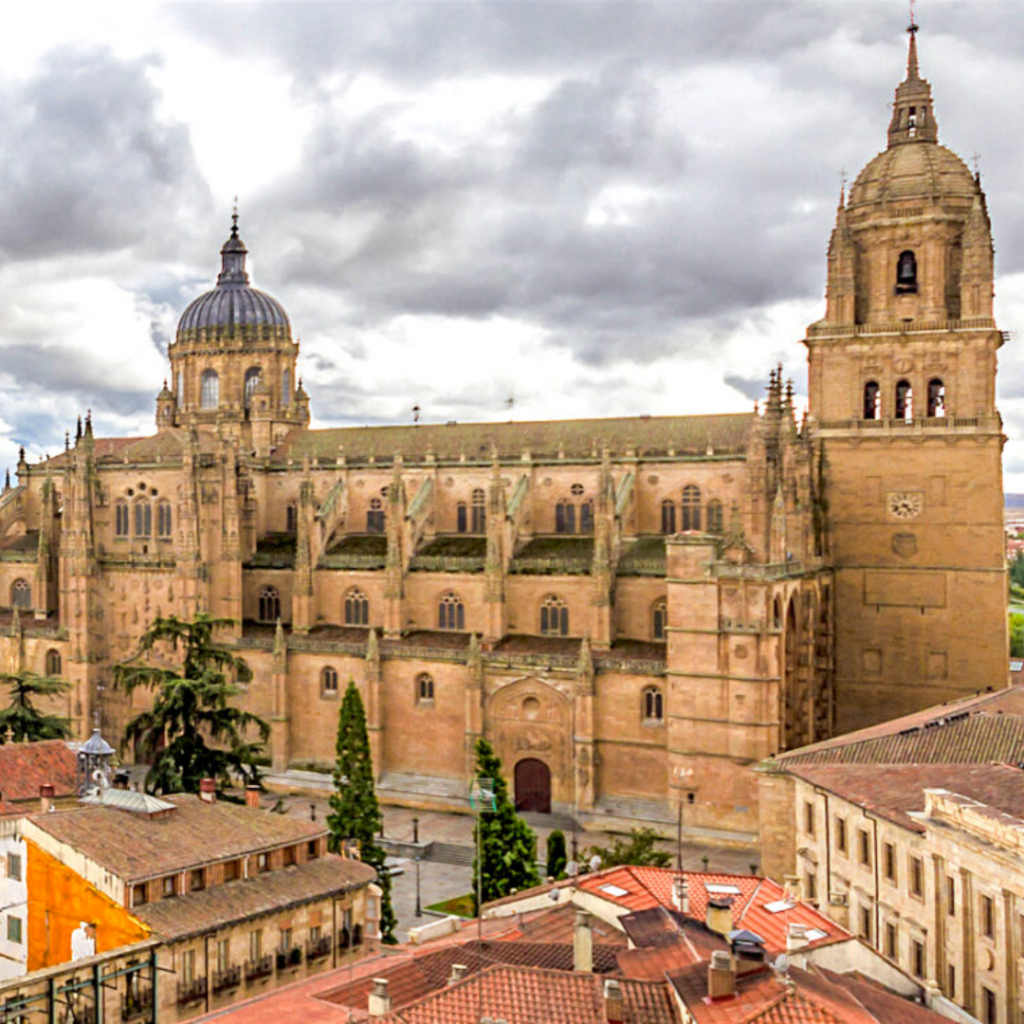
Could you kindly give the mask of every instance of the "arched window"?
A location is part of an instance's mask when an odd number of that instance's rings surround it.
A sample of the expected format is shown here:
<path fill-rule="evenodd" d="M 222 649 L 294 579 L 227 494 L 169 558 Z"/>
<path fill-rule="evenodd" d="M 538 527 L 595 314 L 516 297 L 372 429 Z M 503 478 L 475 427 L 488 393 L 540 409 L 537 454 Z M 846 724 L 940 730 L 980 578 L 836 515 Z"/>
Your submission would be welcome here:
<path fill-rule="evenodd" d="M 688 485 L 683 489 L 682 498 L 682 520 L 681 527 L 683 531 L 701 530 L 701 496 L 700 489 L 694 485 Z"/>
<path fill-rule="evenodd" d="M 385 514 L 381 499 L 377 498 L 372 498 L 369 504 L 369 508 L 367 512 L 367 533 L 383 533 L 385 528 Z"/>
<path fill-rule="evenodd" d="M 201 376 L 201 383 L 200 404 L 202 409 L 216 409 L 219 405 L 219 377 L 215 370 L 205 370 Z"/>
<path fill-rule="evenodd" d="M 896 384 L 895 401 L 895 419 L 907 422 L 913 421 L 913 390 L 911 384 L 906 380 L 901 380 Z"/>
<path fill-rule="evenodd" d="M 662 721 L 664 717 L 663 700 L 663 693 L 656 687 L 648 687 L 643 691 L 642 700 L 642 704 L 643 718 L 647 721 Z"/>
<path fill-rule="evenodd" d="M 875 381 L 868 381 L 864 387 L 863 419 L 868 420 L 876 420 L 881 418 L 881 394 L 879 384 Z"/>
<path fill-rule="evenodd" d="M 569 614 L 568 609 L 564 601 L 556 595 L 548 595 L 541 604 L 540 613 L 540 634 L 547 636 L 569 636 Z"/>
<path fill-rule="evenodd" d="M 724 529 L 723 518 L 723 510 L 722 503 L 716 499 L 708 501 L 706 512 L 707 523 L 706 528 L 708 533 L 717 535 L 721 535 Z"/>
<path fill-rule="evenodd" d="M 667 601 L 664 599 L 660 599 L 653 604 L 652 613 L 652 638 L 655 640 L 662 640 L 666 639 L 667 631 Z"/>
<path fill-rule="evenodd" d="M 773 629 L 782 629 L 782 613 L 781 598 L 777 596 L 774 600 L 773 605 L 772 615 Z"/>
<path fill-rule="evenodd" d="M 416 698 L 418 703 L 433 703 L 434 699 L 434 682 L 431 676 L 425 672 L 416 677 Z"/>
<path fill-rule="evenodd" d="M 152 506 L 148 500 L 138 500 L 134 506 L 134 535 L 137 537 L 149 537 L 152 533 Z"/>
<path fill-rule="evenodd" d="M 32 592 L 29 584 L 26 580 L 18 578 L 13 582 L 11 590 L 11 598 L 13 606 L 21 609 L 27 609 L 32 607 Z"/>
<path fill-rule="evenodd" d="M 468 527 L 467 506 L 465 502 L 459 502 L 457 505 L 457 533 L 467 533 Z"/>
<path fill-rule="evenodd" d="M 251 396 L 260 382 L 261 372 L 261 367 L 256 366 L 247 369 L 244 376 L 243 395 L 243 403 L 246 409 L 251 407 Z"/>
<path fill-rule="evenodd" d="M 344 619 L 345 625 L 360 626 L 368 625 L 368 599 L 360 589 L 356 588 L 347 592 L 344 604 Z"/>
<path fill-rule="evenodd" d="M 576 511 L 575 504 L 566 500 L 560 500 L 556 506 L 556 533 L 576 533 Z"/>
<path fill-rule="evenodd" d="M 130 523 L 130 517 L 128 503 L 120 499 L 115 506 L 115 536 L 121 537 L 125 537 L 129 535 Z"/>
<path fill-rule="evenodd" d="M 439 603 L 439 611 L 438 620 L 440 630 L 463 630 L 465 626 L 465 617 L 463 601 L 456 594 L 449 592 L 442 597 Z"/>
<path fill-rule="evenodd" d="M 592 534 L 594 530 L 594 510 L 592 501 L 585 501 L 580 506 L 579 513 L 579 529 L 581 534 Z"/>
<path fill-rule="evenodd" d="M 486 520 L 485 493 L 483 489 L 479 488 L 473 490 L 472 495 L 472 533 L 486 533 Z"/>
<path fill-rule="evenodd" d="M 157 532 L 159 537 L 166 538 L 170 538 L 172 534 L 172 511 L 170 501 L 163 500 L 157 503 Z"/>
<path fill-rule="evenodd" d="M 897 294 L 917 292 L 917 266 L 916 257 L 913 251 L 907 250 L 900 253 L 897 263 L 896 280 L 896 290 Z"/>
<path fill-rule="evenodd" d="M 55 649 L 50 648 L 47 652 L 45 658 L 45 674 L 48 676 L 59 676 L 62 672 L 62 661 L 61 654 Z"/>
<path fill-rule="evenodd" d="M 267 585 L 260 590 L 258 615 L 260 622 L 267 623 L 274 623 L 281 617 L 281 605 L 279 592 L 275 587 Z"/>
<path fill-rule="evenodd" d="M 336 669 L 330 666 L 325 666 L 321 672 L 321 690 L 326 695 L 333 695 L 338 693 L 338 675 Z"/>
<path fill-rule="evenodd" d="M 285 369 L 282 374 L 281 395 L 281 403 L 284 408 L 290 406 L 292 394 L 291 383 L 291 375 L 289 369 Z"/>
<path fill-rule="evenodd" d="M 661 532 L 667 535 L 676 533 L 676 508 L 674 502 L 668 499 L 662 500 L 661 511 Z"/>
<path fill-rule="evenodd" d="M 945 401 L 945 387 L 943 381 L 937 377 L 929 381 L 928 390 L 928 401 L 927 416 L 930 418 L 942 418 L 946 416 Z"/>
<path fill-rule="evenodd" d="M 294 502 L 290 502 L 286 507 L 286 532 L 292 534 L 297 533 L 297 521 L 298 523 L 297 507 Z"/>

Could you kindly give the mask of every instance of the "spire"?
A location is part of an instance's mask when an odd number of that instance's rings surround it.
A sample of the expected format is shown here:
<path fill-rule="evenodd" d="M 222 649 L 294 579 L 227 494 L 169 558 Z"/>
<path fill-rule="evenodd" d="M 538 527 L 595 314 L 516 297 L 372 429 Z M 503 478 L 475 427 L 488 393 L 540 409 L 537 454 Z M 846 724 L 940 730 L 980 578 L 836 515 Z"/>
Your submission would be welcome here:
<path fill-rule="evenodd" d="M 245 285 L 249 283 L 248 275 L 245 269 L 245 262 L 247 251 L 246 247 L 239 235 L 238 221 L 239 217 L 236 197 L 232 215 L 232 224 L 229 238 L 221 249 L 222 261 L 222 270 L 217 279 L 218 286 L 233 285 Z"/>
<path fill-rule="evenodd" d="M 914 21 L 912 12 L 910 24 L 907 29 L 909 39 L 906 78 L 896 89 L 892 115 L 888 135 L 889 149 L 895 145 L 913 142 L 937 142 L 937 124 L 934 116 L 930 84 L 920 76 L 916 38 L 919 27 Z"/>

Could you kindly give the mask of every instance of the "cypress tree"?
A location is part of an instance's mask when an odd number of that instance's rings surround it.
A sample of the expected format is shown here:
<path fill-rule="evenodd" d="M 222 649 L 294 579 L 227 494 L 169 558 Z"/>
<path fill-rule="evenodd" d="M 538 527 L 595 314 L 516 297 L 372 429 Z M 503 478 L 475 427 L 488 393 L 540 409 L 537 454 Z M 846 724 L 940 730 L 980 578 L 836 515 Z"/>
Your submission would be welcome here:
<path fill-rule="evenodd" d="M 368 739 L 366 715 L 361 697 L 354 681 L 350 679 L 340 708 L 336 747 L 337 758 L 333 775 L 335 788 L 329 800 L 331 811 L 327 819 L 331 849 L 338 853 L 344 840 L 357 840 L 360 845 L 361 859 L 376 869 L 381 890 L 380 925 L 382 942 L 395 944 L 394 930 L 397 924 L 391 904 L 391 880 L 385 869 L 385 850 L 375 842 L 382 826 L 382 817 L 375 792 L 373 768 Z"/>
<path fill-rule="evenodd" d="M 553 830 L 549 835 L 547 841 L 547 856 L 546 871 L 548 876 L 557 880 L 565 876 L 567 861 L 566 843 L 564 833 L 560 830 Z"/>
<path fill-rule="evenodd" d="M 474 830 L 474 850 L 480 853 L 474 856 L 473 873 L 473 900 L 476 913 L 478 876 L 481 883 L 481 895 L 484 903 L 507 896 L 513 889 L 522 890 L 540 884 L 535 864 L 536 836 L 516 812 L 509 795 L 508 786 L 502 774 L 501 762 L 488 741 L 480 737 L 476 744 L 476 778 L 491 780 L 494 788 L 494 810 L 485 809 L 479 813 Z"/>

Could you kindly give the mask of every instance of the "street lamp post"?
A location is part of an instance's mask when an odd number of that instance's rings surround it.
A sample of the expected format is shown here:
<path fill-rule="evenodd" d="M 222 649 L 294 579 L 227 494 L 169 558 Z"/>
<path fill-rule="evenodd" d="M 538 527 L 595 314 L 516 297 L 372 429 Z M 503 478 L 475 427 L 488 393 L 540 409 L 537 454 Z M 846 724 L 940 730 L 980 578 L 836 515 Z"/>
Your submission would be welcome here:
<path fill-rule="evenodd" d="M 417 856 L 415 859 L 416 889 L 415 902 L 415 917 L 418 918 L 422 917 L 420 878 L 420 873 L 421 857 Z"/>

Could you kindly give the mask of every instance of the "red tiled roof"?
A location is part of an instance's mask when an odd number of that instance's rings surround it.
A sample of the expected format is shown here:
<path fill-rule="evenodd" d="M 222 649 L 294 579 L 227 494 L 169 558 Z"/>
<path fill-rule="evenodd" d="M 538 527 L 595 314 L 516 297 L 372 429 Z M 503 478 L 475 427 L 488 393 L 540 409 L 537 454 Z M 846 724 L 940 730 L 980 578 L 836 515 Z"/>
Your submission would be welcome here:
<path fill-rule="evenodd" d="M 497 966 L 445 988 L 393 1012 L 382 1020 L 382 1024 L 479 1024 L 481 1014 L 513 1024 L 606 1024 L 602 978 L 596 975 L 518 967 Z M 626 1024 L 677 1024 L 679 1018 L 666 984 L 621 979 L 619 983 L 622 991 Z"/>
<path fill-rule="evenodd" d="M 30 743 L 8 743 L 0 746 L 0 802 L 13 803 L 39 800 L 40 785 L 51 784 L 55 787 L 55 796 L 59 798 L 74 795 L 77 785 L 77 759 L 75 753 L 64 740 L 49 740 Z"/>
<path fill-rule="evenodd" d="M 797 764 L 787 768 L 790 773 L 906 828 L 923 833 L 924 824 L 910 816 L 910 811 L 923 811 L 925 802 L 924 789 L 942 788 L 985 804 L 993 811 L 1024 819 L 1024 773 L 1017 767 L 998 764 L 936 765 L 841 765 Z"/>
<path fill-rule="evenodd" d="M 521 914 L 518 930 L 522 937 L 532 942 L 545 943 L 572 943 L 574 936 L 575 920 L 580 908 L 568 903 L 559 906 Z M 595 946 L 600 945 L 625 946 L 628 942 L 625 934 L 596 916 L 587 914 Z"/>

